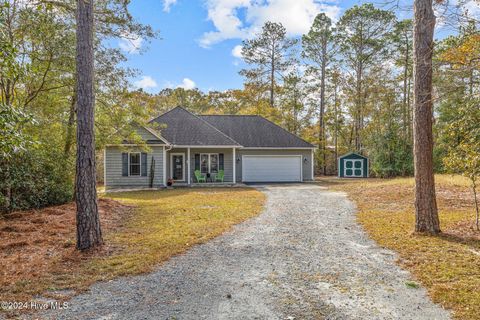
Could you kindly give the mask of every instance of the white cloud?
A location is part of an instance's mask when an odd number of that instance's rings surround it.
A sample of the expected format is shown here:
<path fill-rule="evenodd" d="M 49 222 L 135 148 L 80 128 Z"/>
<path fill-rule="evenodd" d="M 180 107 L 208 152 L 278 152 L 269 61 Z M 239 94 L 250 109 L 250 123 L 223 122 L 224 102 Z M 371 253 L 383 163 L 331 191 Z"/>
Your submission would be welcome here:
<path fill-rule="evenodd" d="M 335 19 L 339 13 L 339 7 L 325 4 L 318 1 L 310 0 L 271 0 L 262 6 L 253 6 L 248 12 L 247 19 L 260 27 L 267 21 L 279 22 L 283 24 L 289 35 L 300 35 L 308 32 L 317 14 L 323 12 L 333 19 Z"/>
<path fill-rule="evenodd" d="M 124 34 L 121 39 L 120 37 L 119 43 L 119 47 L 126 52 L 132 54 L 137 54 L 139 53 L 142 46 L 143 40 L 143 38 L 137 35 L 133 34 Z"/>
<path fill-rule="evenodd" d="M 478 1 L 470 0 L 472 1 L 468 1 L 465 5 L 465 10 L 468 14 L 471 17 L 476 19 L 480 18 L 480 2 Z"/>
<path fill-rule="evenodd" d="M 176 4 L 177 0 L 163 0 L 163 11 L 166 12 L 170 12 L 171 7 Z"/>
<path fill-rule="evenodd" d="M 181 88 L 188 90 L 193 89 L 196 87 L 196 83 L 192 80 L 188 78 L 184 78 L 181 84 L 176 87 Z"/>
<path fill-rule="evenodd" d="M 155 88 L 159 85 L 157 83 L 152 77 L 148 76 L 143 76 L 142 78 L 134 83 L 135 87 L 140 88 L 146 90 L 153 88 Z"/>
<path fill-rule="evenodd" d="M 259 31 L 265 22 L 270 21 L 282 23 L 286 28 L 289 36 L 297 36 L 306 33 L 309 29 L 316 15 L 321 12 L 325 13 L 331 18 L 335 20 L 340 13 L 340 9 L 337 5 L 333 5 L 325 2 L 327 0 L 216 0 L 206 0 L 208 12 L 208 20 L 212 21 L 216 30 L 204 33 L 199 42 L 202 47 L 207 47 L 227 39 L 237 38 L 244 39 L 250 37 L 255 33 Z M 245 21 L 241 20 L 240 13 L 244 13 Z"/>
<path fill-rule="evenodd" d="M 242 45 L 239 45 L 235 46 L 232 50 L 232 55 L 236 58 L 237 58 L 241 59 L 242 57 Z"/>

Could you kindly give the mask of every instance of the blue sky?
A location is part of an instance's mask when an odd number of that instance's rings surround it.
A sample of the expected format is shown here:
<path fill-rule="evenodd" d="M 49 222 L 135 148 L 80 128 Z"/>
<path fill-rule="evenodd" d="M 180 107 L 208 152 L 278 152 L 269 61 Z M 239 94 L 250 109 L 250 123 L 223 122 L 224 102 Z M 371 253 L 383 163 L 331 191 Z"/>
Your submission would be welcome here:
<path fill-rule="evenodd" d="M 242 87 L 242 78 L 238 73 L 242 66 L 242 62 L 238 55 L 242 39 L 250 37 L 260 29 L 264 22 L 270 20 L 282 22 L 290 36 L 298 36 L 306 32 L 317 12 L 325 12 L 334 19 L 352 6 L 364 2 L 359 0 L 332 0 L 328 1 L 318 0 L 132 0 L 129 8 L 135 19 L 151 26 L 160 32 L 160 37 L 148 43 L 142 39 L 119 41 L 118 45 L 127 51 L 128 65 L 141 71 L 139 77 L 131 80 L 134 86 L 141 87 L 148 92 L 155 93 L 164 88 L 181 86 L 187 88 L 196 87 L 203 91 L 216 90 L 223 90 Z M 408 11 L 398 14 L 402 16 L 409 15 Z"/>
<path fill-rule="evenodd" d="M 204 91 L 215 90 L 223 90 L 242 87 L 242 78 L 238 73 L 242 66 L 242 60 L 232 54 L 232 50 L 241 43 L 242 39 L 256 32 L 264 20 L 282 12 L 286 14 L 289 10 L 281 10 L 293 3 L 305 2 L 307 10 L 296 14 L 302 19 L 297 27 L 293 21 L 286 27 L 293 37 L 298 35 L 308 22 L 305 18 L 314 16 L 315 9 L 336 10 L 346 8 L 359 1 L 342 1 L 341 6 L 339 3 L 310 0 L 273 0 L 274 8 L 266 1 L 264 6 L 253 7 L 248 4 L 260 1 L 242 0 L 166 0 L 171 4 L 166 11 L 165 0 L 132 0 L 129 8 L 132 14 L 137 20 L 150 25 L 156 30 L 160 30 L 160 37 L 149 42 L 126 41 L 119 44 L 129 51 L 127 65 L 138 69 L 142 74 L 131 82 L 154 94 L 163 88 L 182 86 L 190 88 L 194 86 Z M 234 13 L 242 25 L 238 28 L 234 28 L 236 22 L 228 12 Z M 313 10 L 306 12 L 313 3 Z M 295 15 L 288 20 L 296 20 Z M 275 9 L 275 2 L 279 3 Z M 209 14 L 215 18 L 209 18 Z"/>

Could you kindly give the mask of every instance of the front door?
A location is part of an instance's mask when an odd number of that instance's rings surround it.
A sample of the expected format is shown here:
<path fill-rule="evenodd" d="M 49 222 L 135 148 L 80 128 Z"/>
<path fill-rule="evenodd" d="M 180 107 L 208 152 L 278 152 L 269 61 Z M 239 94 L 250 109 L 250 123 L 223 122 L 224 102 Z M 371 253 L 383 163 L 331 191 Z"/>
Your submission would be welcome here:
<path fill-rule="evenodd" d="M 347 177 L 362 177 L 363 175 L 363 160 L 345 160 L 345 171 L 344 176 Z"/>
<path fill-rule="evenodd" d="M 185 180 L 184 176 L 185 172 L 184 167 L 184 155 L 182 154 L 172 154 L 171 157 L 171 166 L 172 170 L 171 175 L 173 179 L 179 181 L 183 181 Z"/>

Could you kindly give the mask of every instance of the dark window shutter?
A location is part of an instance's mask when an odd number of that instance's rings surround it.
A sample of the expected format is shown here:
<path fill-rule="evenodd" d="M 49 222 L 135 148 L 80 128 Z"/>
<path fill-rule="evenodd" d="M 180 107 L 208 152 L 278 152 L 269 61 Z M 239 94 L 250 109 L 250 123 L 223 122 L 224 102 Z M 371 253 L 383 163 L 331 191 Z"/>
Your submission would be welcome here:
<path fill-rule="evenodd" d="M 200 170 L 200 154 L 195 154 L 195 170 Z"/>
<path fill-rule="evenodd" d="M 141 153 L 141 176 L 147 176 L 147 153 Z"/>
<path fill-rule="evenodd" d="M 128 176 L 128 153 L 122 153 L 122 176 Z"/>
<path fill-rule="evenodd" d="M 225 154 L 221 153 L 219 155 L 219 170 L 224 170 L 224 155 Z"/>

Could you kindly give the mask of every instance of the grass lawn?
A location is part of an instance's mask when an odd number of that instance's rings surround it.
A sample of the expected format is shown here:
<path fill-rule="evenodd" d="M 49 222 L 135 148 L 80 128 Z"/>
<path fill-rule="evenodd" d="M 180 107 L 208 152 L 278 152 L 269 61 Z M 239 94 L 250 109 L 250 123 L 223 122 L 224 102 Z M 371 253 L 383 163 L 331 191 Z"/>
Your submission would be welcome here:
<path fill-rule="evenodd" d="M 37 295 L 62 300 L 98 281 L 107 280 L 123 275 L 131 275 L 149 271 L 173 255 L 183 252 L 193 245 L 204 242 L 224 232 L 236 224 L 260 213 L 265 200 L 263 193 L 251 188 L 215 188 L 203 189 L 186 188 L 171 190 L 127 192 L 123 193 L 112 193 L 101 197 L 99 204 L 105 244 L 101 249 L 86 253 L 80 253 L 75 250 L 75 215 L 74 204 L 69 204 L 37 210 L 13 213 L 0 219 L 0 235 L 2 239 L 0 246 L 0 301 L 28 301 Z M 74 289 L 68 291 L 62 289 Z"/>
<path fill-rule="evenodd" d="M 359 211 L 357 218 L 372 238 L 381 245 L 399 253 L 401 265 L 412 272 L 415 277 L 427 288 L 432 300 L 452 310 L 456 319 L 480 319 L 480 233 L 474 230 L 474 204 L 468 180 L 458 176 L 436 175 L 437 199 L 441 224 L 443 233 L 438 236 L 429 236 L 414 234 L 414 178 L 384 179 L 363 179 L 359 180 L 343 179 L 320 179 L 332 189 L 348 192 L 349 197 L 356 203 Z"/>
<path fill-rule="evenodd" d="M 92 267 L 104 274 L 118 275 L 139 273 L 151 270 L 152 267 L 174 255 L 185 251 L 190 246 L 204 242 L 226 231 L 233 225 L 259 214 L 262 210 L 265 198 L 261 192 L 251 188 L 209 189 L 181 189 L 169 191 L 116 193 L 108 195 L 111 199 L 119 201 L 124 204 L 139 208 L 123 232 L 110 234 L 106 237 L 106 241 L 120 246 L 124 249 L 117 254 L 105 258 L 92 261 Z"/>

